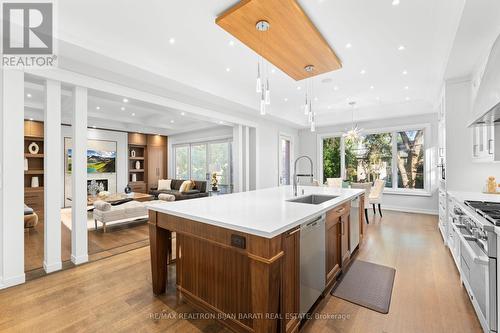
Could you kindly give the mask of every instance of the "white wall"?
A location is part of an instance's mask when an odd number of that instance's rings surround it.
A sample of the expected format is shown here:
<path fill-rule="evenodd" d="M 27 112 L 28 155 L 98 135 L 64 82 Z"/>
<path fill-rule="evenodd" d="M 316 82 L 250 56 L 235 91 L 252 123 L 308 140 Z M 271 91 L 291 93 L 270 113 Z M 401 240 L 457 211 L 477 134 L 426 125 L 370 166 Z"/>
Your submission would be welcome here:
<path fill-rule="evenodd" d="M 365 130 L 375 130 L 377 129 L 410 126 L 416 124 L 430 124 L 431 128 L 431 138 L 426 137 L 427 146 L 427 150 L 432 152 L 431 157 L 430 169 L 431 181 L 431 196 L 419 196 L 399 194 L 384 194 L 383 203 L 383 208 L 397 210 L 426 213 L 437 214 L 438 207 L 436 170 L 435 155 L 438 144 L 438 132 L 437 114 L 430 114 L 400 118 L 396 118 L 365 122 L 360 122 L 358 125 Z M 349 123 L 341 125 L 324 127 L 317 128 L 316 132 L 312 133 L 307 129 L 299 130 L 299 154 L 309 156 L 313 161 L 315 179 L 320 173 L 318 160 L 319 156 L 318 147 L 318 135 L 330 133 L 341 133 L 351 126 Z M 300 172 L 308 172 L 308 164 L 301 161 L 298 167 Z"/>
<path fill-rule="evenodd" d="M 257 171 L 256 175 L 257 181 L 257 189 L 279 186 L 279 138 L 280 134 L 286 134 L 292 138 L 292 149 L 294 158 L 298 157 L 299 149 L 299 139 L 298 130 L 290 127 L 269 121 L 260 120 L 256 135 L 257 139 L 256 155 L 257 157 Z M 292 161 L 291 171 L 293 175 L 293 165 L 294 161 Z"/>
<path fill-rule="evenodd" d="M 284 134 L 289 135 L 292 139 L 294 156 L 298 156 L 298 130 L 275 122 L 271 120 L 262 118 L 256 118 L 257 124 L 256 131 L 250 130 L 250 139 L 254 139 L 254 143 L 250 142 L 250 157 L 257 160 L 253 164 L 251 160 L 250 177 L 250 184 L 256 183 L 256 188 L 259 189 L 278 186 L 279 180 L 278 169 L 279 135 Z M 172 156 L 172 146 L 176 144 L 220 139 L 225 138 L 233 138 L 233 128 L 228 126 L 223 126 L 205 130 L 192 132 L 169 136 L 169 156 Z M 169 158 L 169 175 L 173 175 L 173 158 Z M 233 164 L 233 179 L 237 179 L 237 166 Z M 251 166 L 255 164 L 255 170 Z M 250 189 L 253 189 L 251 184 Z M 233 157 L 235 152 L 233 150 Z"/>
<path fill-rule="evenodd" d="M 448 190 L 481 192 L 486 182 L 488 176 L 495 176 L 497 180 L 500 180 L 500 164 L 491 162 L 487 163 L 481 163 L 473 162 L 472 155 L 472 148 L 473 144 L 472 129 L 467 128 L 472 112 L 471 102 L 472 90 L 472 83 L 470 79 L 464 79 L 460 80 L 453 80 L 447 81 L 445 94 L 446 98 L 446 163 L 447 167 L 446 180 Z"/>
<path fill-rule="evenodd" d="M 174 171 L 175 169 L 173 165 L 174 161 L 173 148 L 172 150 L 173 145 L 207 141 L 220 140 L 224 139 L 233 138 L 233 130 L 231 126 L 217 126 L 211 128 L 189 132 L 168 136 L 168 177 L 174 177 L 175 173 Z"/>
<path fill-rule="evenodd" d="M 116 191 L 122 193 L 128 182 L 128 134 L 124 132 L 111 131 L 96 129 L 87 129 L 88 139 L 97 140 L 115 141 L 117 144 L 116 175 Z M 72 134 L 71 126 L 63 125 L 62 128 L 62 146 L 63 156 L 65 156 L 64 151 L 64 138 L 71 138 Z M 71 193 L 67 191 L 63 191 L 61 205 L 63 208 L 65 205 L 65 193 Z M 65 162 L 63 157 L 62 175 L 60 179 L 65 179 L 64 172 L 65 168 L 64 164 Z"/>

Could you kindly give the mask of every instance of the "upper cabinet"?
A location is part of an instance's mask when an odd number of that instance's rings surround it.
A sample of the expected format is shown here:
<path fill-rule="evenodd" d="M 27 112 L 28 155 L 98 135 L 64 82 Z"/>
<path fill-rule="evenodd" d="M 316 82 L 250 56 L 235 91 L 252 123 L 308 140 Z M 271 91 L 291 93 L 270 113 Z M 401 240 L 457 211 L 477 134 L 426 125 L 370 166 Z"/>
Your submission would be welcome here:
<path fill-rule="evenodd" d="M 491 124 L 486 124 L 482 125 L 477 125 L 472 128 L 473 141 L 472 152 L 472 157 L 475 162 L 489 162 L 500 161 L 500 144 L 496 142 L 495 138 L 500 138 L 500 126 L 495 126 Z"/>
<path fill-rule="evenodd" d="M 487 62 L 483 61 L 484 65 L 480 67 L 473 78 L 472 94 L 473 106 L 473 115 L 472 124 L 476 125 L 487 124 L 491 124 L 500 118 L 500 35 L 495 42 L 488 57 Z"/>

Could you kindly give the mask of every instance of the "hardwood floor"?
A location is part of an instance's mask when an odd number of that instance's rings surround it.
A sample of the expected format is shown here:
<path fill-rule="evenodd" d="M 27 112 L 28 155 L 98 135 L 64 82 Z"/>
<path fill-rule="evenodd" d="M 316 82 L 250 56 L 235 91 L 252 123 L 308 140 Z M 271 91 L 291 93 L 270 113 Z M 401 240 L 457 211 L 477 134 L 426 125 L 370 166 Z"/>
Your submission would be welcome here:
<path fill-rule="evenodd" d="M 153 297 L 148 246 L 68 270 L 56 273 L 0 292 L 0 331 L 40 331 L 175 332 L 229 332 L 223 326 L 211 319 L 196 319 L 197 312 L 178 297 L 174 283 L 175 265 L 169 266 L 169 281 L 166 294 L 160 297 Z M 384 211 L 384 219 L 369 217 L 372 222 L 368 227 L 365 241 L 357 258 L 397 268 L 389 315 L 384 315 L 330 296 L 325 297 L 318 305 L 319 319 L 310 320 L 303 327 L 303 332 L 481 332 L 480 326 L 464 290 L 460 284 L 458 273 L 437 229 L 437 217 Z"/>
<path fill-rule="evenodd" d="M 128 249 L 131 244 L 139 244 L 148 245 L 149 236 L 147 223 L 142 222 L 140 223 L 130 223 L 113 226 L 108 226 L 108 233 L 103 233 L 101 229 L 96 230 L 90 229 L 88 235 L 88 250 L 90 259 L 95 258 L 99 259 L 108 256 L 116 254 L 118 249 L 124 248 Z M 44 225 L 42 220 L 33 230 L 25 231 L 25 271 L 27 272 L 42 268 L 44 255 Z M 71 231 L 61 222 L 62 255 L 62 262 L 70 261 L 71 251 Z"/>

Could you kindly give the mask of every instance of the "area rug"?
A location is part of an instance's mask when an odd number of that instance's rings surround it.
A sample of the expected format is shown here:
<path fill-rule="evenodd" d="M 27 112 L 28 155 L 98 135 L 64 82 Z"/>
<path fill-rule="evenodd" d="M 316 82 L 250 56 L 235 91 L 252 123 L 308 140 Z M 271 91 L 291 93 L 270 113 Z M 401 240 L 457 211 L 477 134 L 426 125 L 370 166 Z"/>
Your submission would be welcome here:
<path fill-rule="evenodd" d="M 332 292 L 332 295 L 350 302 L 367 308 L 384 314 L 388 314 L 390 305 L 392 292 L 396 270 L 393 268 L 372 263 L 359 260 L 355 260 L 352 264 L 348 271 L 337 286 Z"/>

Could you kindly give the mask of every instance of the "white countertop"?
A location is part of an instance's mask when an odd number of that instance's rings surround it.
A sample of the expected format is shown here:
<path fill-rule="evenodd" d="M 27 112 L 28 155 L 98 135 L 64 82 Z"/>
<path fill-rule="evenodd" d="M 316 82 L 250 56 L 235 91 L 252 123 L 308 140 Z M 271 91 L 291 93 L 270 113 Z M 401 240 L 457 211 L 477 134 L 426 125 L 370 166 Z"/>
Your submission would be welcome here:
<path fill-rule="evenodd" d="M 268 238 L 276 236 L 337 206 L 362 194 L 365 190 L 357 189 L 336 189 L 327 187 L 299 186 L 298 197 L 314 194 L 333 195 L 338 197 L 318 205 L 289 202 L 285 200 L 293 199 L 292 186 L 283 186 L 273 188 L 201 198 L 177 201 L 151 205 L 147 205 L 148 209 L 205 223 L 251 234 Z M 305 195 L 300 194 L 304 188 Z"/>

